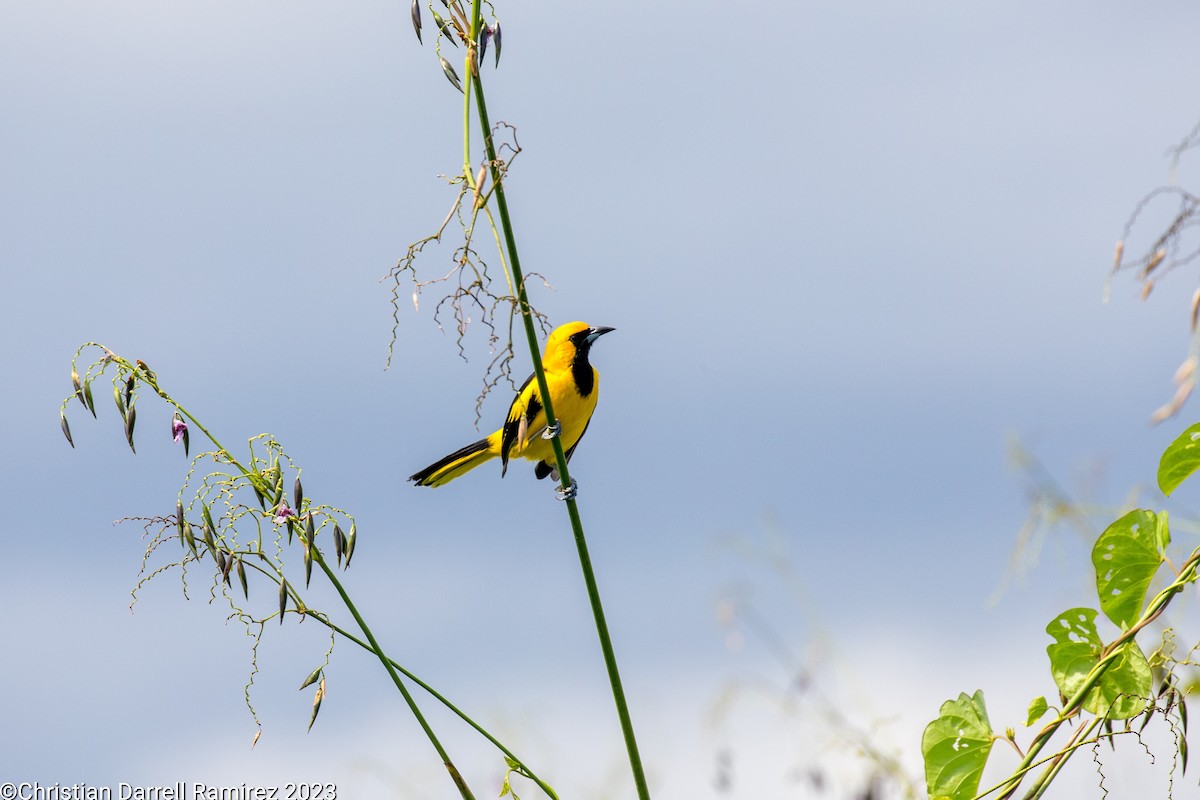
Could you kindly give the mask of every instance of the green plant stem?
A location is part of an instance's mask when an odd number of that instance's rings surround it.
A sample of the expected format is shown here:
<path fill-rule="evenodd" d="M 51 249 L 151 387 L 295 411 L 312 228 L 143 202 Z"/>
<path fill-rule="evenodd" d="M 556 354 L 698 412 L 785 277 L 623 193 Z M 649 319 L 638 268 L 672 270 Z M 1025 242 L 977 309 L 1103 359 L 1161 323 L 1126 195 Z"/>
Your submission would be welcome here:
<path fill-rule="evenodd" d="M 414 699 L 401 679 L 392 662 L 383 651 L 334 572 L 328 565 L 318 549 L 313 548 L 313 557 L 325 573 L 359 626 L 370 645 L 369 649 L 377 655 L 426 735 L 442 760 L 463 800 L 474 800 L 474 796 L 418 707 Z"/>
<path fill-rule="evenodd" d="M 1050 759 L 1050 765 L 1034 782 L 1032 786 L 1026 794 L 1024 800 L 1035 800 L 1042 797 L 1052 781 L 1058 774 L 1069 758 L 1078 747 L 1086 745 L 1090 736 L 1103 722 L 1103 717 L 1096 717 L 1089 724 L 1080 726 L 1064 748 Z"/>
<path fill-rule="evenodd" d="M 429 694 L 486 739 L 504 755 L 520 766 L 523 775 L 531 780 L 553 800 L 559 800 L 556 792 L 533 772 L 528 766 L 502 743 L 442 694 L 393 659 L 388 659 L 395 669 Z M 375 652 L 369 643 L 363 640 L 314 611 L 308 610 L 307 614 L 348 640 L 371 652 Z"/>
<path fill-rule="evenodd" d="M 1175 580 L 1158 593 L 1146 607 L 1139 619 L 1106 647 L 1097 663 L 1089 672 L 1079 689 L 1069 698 L 1056 718 L 1049 723 L 1038 733 L 1021 762 L 1009 778 L 984 792 L 977 794 L 975 800 L 982 798 L 999 791 L 998 800 L 1006 800 L 1015 794 L 1024 776 L 1029 772 L 1037 757 L 1062 724 L 1078 714 L 1086 697 L 1101 679 L 1109 666 L 1119 656 L 1121 647 L 1127 642 L 1133 640 L 1140 631 L 1160 616 L 1175 596 L 1196 579 L 1197 568 L 1200 564 L 1200 549 L 1196 549 L 1183 564 Z"/>
<path fill-rule="evenodd" d="M 548 426 L 554 426 L 556 422 L 524 281 L 495 148 L 481 79 L 475 44 L 478 40 L 481 22 L 481 0 L 473 0 L 467 59 L 467 71 L 475 94 L 477 111 L 499 216 L 508 254 L 508 264 L 517 294 L 518 305 Z M 636 739 L 597 585 L 576 501 L 570 496 L 566 504 L 591 607 L 639 799 L 649 800 L 650 796 Z M 555 455 L 557 470 L 563 486 L 571 486 L 569 470 L 560 437 L 553 437 L 551 441 Z"/>

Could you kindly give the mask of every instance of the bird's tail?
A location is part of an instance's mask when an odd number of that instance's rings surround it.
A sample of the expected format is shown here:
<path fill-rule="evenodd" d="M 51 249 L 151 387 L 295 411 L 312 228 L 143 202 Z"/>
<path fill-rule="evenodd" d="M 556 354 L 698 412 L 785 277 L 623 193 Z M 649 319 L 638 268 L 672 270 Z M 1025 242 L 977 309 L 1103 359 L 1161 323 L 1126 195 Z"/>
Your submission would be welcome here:
<path fill-rule="evenodd" d="M 407 479 L 419 486 L 437 487 L 447 483 L 497 456 L 499 448 L 493 446 L 492 439 L 499 437 L 493 436 L 474 442 L 443 458 L 411 476 Z"/>

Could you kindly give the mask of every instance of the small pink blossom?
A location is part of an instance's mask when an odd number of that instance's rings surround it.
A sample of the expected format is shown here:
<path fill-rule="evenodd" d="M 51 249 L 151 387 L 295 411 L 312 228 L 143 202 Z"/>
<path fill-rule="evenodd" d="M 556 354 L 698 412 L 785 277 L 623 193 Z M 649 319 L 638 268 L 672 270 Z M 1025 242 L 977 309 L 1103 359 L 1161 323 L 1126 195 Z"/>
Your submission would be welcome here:
<path fill-rule="evenodd" d="M 276 525 L 282 525 L 286 523 L 288 519 L 296 517 L 296 513 L 288 506 L 285 500 L 281 500 L 276 510 L 273 520 Z"/>

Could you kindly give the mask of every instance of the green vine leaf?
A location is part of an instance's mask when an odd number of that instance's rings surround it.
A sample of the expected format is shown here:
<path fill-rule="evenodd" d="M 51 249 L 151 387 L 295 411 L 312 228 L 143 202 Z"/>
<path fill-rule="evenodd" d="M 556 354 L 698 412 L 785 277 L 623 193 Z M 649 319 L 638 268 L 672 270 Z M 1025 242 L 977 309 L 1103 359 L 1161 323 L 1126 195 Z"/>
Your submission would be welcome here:
<path fill-rule="evenodd" d="M 1046 629 L 1055 642 L 1047 647 L 1054 679 L 1061 693 L 1068 698 L 1074 696 L 1083 686 L 1091 670 L 1099 663 L 1104 647 L 1094 624 L 1098 611 L 1088 608 L 1074 608 L 1062 613 L 1051 622 Z M 1134 640 L 1123 645 L 1098 682 L 1084 698 L 1082 705 L 1089 712 L 1112 719 L 1129 719 L 1141 713 L 1148 703 L 1152 684 L 1151 669 L 1144 655 Z"/>
<path fill-rule="evenodd" d="M 1097 588 L 1101 609 L 1113 623 L 1125 629 L 1141 615 L 1150 582 L 1163 561 L 1161 550 L 1169 541 L 1165 513 L 1160 517 L 1148 510 L 1134 510 L 1111 524 L 1099 537 L 1092 551 L 1092 561 L 1096 571 Z"/>
<path fill-rule="evenodd" d="M 1189 427 L 1167 447 L 1160 460 L 1157 476 L 1158 484 L 1161 491 L 1168 496 L 1185 480 L 1200 467 L 1200 422 Z"/>
<path fill-rule="evenodd" d="M 1027 713 L 1027 721 L 1025 724 L 1026 728 L 1031 726 L 1045 715 L 1049 708 L 1047 700 L 1044 696 L 1039 696 L 1030 702 Z"/>
<path fill-rule="evenodd" d="M 928 795 L 936 800 L 969 800 L 975 796 L 994 738 L 986 712 L 983 693 L 980 689 L 972 697 L 962 692 L 956 700 L 949 700 L 942 704 L 938 717 L 926 727 L 922 740 L 922 750 L 925 766 Z"/>

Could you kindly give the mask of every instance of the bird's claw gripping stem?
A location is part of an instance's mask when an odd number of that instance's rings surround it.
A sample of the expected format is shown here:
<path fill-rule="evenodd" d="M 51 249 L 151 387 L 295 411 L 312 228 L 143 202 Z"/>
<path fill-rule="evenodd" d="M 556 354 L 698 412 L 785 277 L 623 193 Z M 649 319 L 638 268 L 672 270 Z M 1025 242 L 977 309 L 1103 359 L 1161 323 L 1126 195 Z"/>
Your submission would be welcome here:
<path fill-rule="evenodd" d="M 548 425 L 542 433 L 542 438 L 549 440 L 554 438 L 560 435 L 562 430 L 562 426 L 560 421 L 556 420 L 552 425 Z"/>
<path fill-rule="evenodd" d="M 578 484 L 576 480 L 572 478 L 569 486 L 559 486 L 555 488 L 555 494 L 558 499 L 563 501 L 575 498 L 578 492 Z"/>

